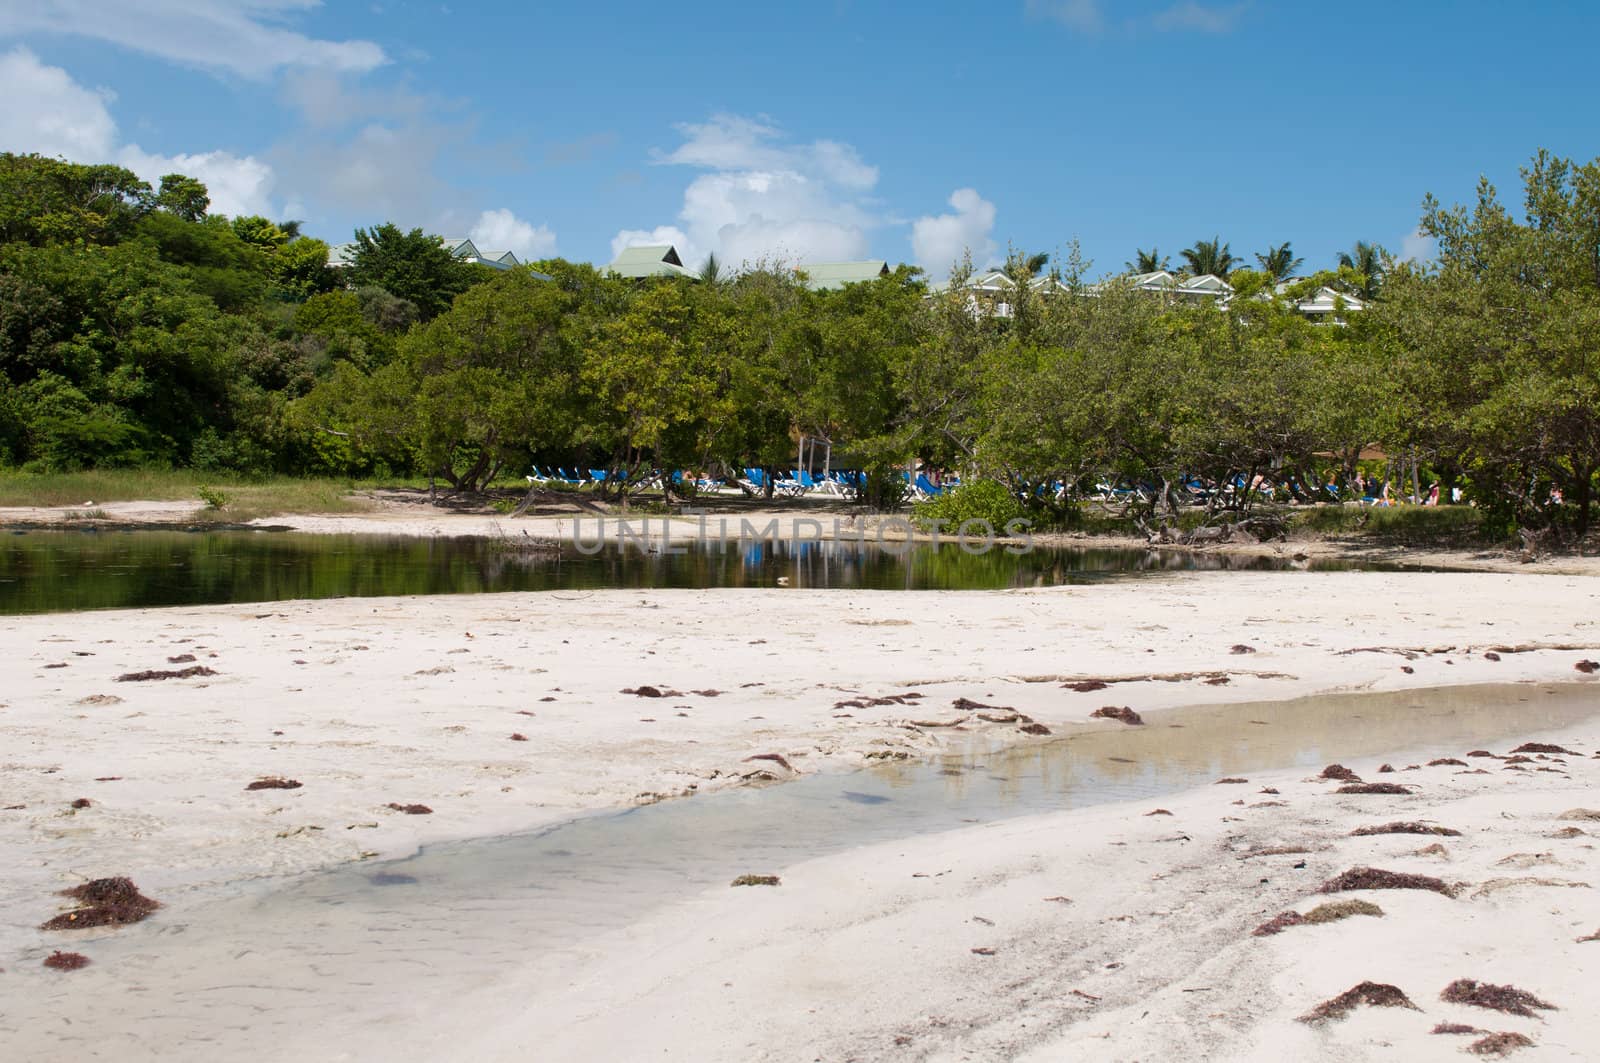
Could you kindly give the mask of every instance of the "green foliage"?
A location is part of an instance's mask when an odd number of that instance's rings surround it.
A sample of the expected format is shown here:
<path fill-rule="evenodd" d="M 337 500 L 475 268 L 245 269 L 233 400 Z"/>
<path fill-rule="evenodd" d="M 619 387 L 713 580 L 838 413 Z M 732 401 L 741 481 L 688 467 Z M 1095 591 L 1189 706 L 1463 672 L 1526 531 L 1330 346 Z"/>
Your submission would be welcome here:
<path fill-rule="evenodd" d="M 1332 506 L 1304 510 L 1294 516 L 1294 527 L 1323 534 L 1360 534 L 1365 537 L 1403 545 L 1445 547 L 1498 541 L 1504 538 L 1503 530 L 1494 526 L 1478 508 L 1461 505 L 1428 506 L 1405 505 L 1393 507 Z"/>
<path fill-rule="evenodd" d="M 458 260 L 438 239 L 419 228 L 405 232 L 387 222 L 370 230 L 356 229 L 354 258 L 348 269 L 348 279 L 353 286 L 376 286 L 415 305 L 423 321 L 428 321 L 446 311 L 454 298 L 494 271 Z"/>
<path fill-rule="evenodd" d="M 227 507 L 231 501 L 231 497 L 223 491 L 201 484 L 195 491 L 208 508 L 215 510 L 221 510 Z"/>
<path fill-rule="evenodd" d="M 169 174 L 162 177 L 155 198 L 155 204 L 160 208 L 187 222 L 197 222 L 206 217 L 210 202 L 208 191 L 202 182 L 182 174 Z"/>
<path fill-rule="evenodd" d="M 1188 272 L 1196 276 L 1213 275 L 1226 279 L 1233 270 L 1243 262 L 1231 253 L 1231 245 L 1221 242 L 1218 236 L 1209 241 L 1200 240 L 1180 253 Z"/>
<path fill-rule="evenodd" d="M 1280 281 L 1291 277 L 1303 262 L 1303 258 L 1295 256 L 1292 251 L 1290 242 L 1286 242 L 1270 248 L 1264 253 L 1257 253 L 1255 257 L 1261 269 L 1272 281 Z"/>
<path fill-rule="evenodd" d="M 987 478 L 965 483 L 936 497 L 918 503 L 914 508 L 914 518 L 925 528 L 935 528 L 935 521 L 943 521 L 944 533 L 957 533 L 967 521 L 986 522 L 995 533 L 1003 533 L 1007 522 L 1026 518 L 1027 510 L 1019 499 L 1002 483 Z M 973 534 L 980 534 L 980 528 L 970 529 Z"/>
<path fill-rule="evenodd" d="M 108 165 L 81 165 L 35 155 L 17 155 L 0 152 L 0 244 L 26 243 L 38 246 L 54 243 L 113 243 L 125 237 L 136 222 L 154 206 L 150 186 L 125 168 Z"/>
<path fill-rule="evenodd" d="M 831 443 L 835 464 L 868 470 L 868 506 L 895 507 L 906 463 L 963 472 L 972 483 L 928 512 L 1025 512 L 1032 518 L 1084 523 L 1108 496 L 1129 500 L 1127 518 L 1181 524 L 1189 480 L 1240 486 L 1268 479 L 1304 502 L 1325 500 L 1328 479 L 1413 474 L 1466 490 L 1482 536 L 1529 524 L 1587 531 L 1600 475 L 1600 159 L 1584 166 L 1540 152 L 1523 173 L 1523 214 L 1514 218 L 1486 182 L 1466 207 L 1427 201 L 1421 228 L 1438 243 L 1435 263 L 1396 263 L 1378 246 L 1358 242 L 1333 270 L 1276 287 L 1301 264 L 1288 241 L 1265 250 L 1247 270 L 1218 237 L 1182 253 L 1188 270 L 1229 276 L 1235 290 L 1225 309 L 1133 289 L 1124 276 L 1091 285 L 1076 246 L 1055 257 L 1012 250 L 998 284 L 975 285 L 970 261 L 932 292 L 914 270 L 832 291 L 809 291 L 786 265 L 729 271 L 711 261 L 700 283 L 679 277 L 630 282 L 560 259 L 536 264 L 550 279 L 465 265 L 428 234 L 387 224 L 357 232 L 353 266 L 329 270 L 326 245 L 267 217 L 215 218 L 199 181 L 168 174 L 157 191 L 124 169 L 0 153 L 0 466 L 40 471 L 163 466 L 203 470 L 209 482 L 288 471 L 346 476 L 418 474 L 473 492 L 538 460 L 615 470 L 598 494 L 635 493 L 642 470 L 790 469 L 799 438 Z M 1259 490 L 1212 491 L 1205 516 L 1258 504 Z M 1338 293 L 1330 322 L 1311 322 L 1295 304 L 1327 287 Z M 1148 273 L 1168 264 L 1153 248 L 1127 266 Z"/>
<path fill-rule="evenodd" d="M 1125 263 L 1125 271 L 1132 274 L 1146 274 L 1168 270 L 1170 265 L 1170 257 L 1160 255 L 1158 248 L 1153 247 L 1148 251 L 1138 248 L 1134 259 Z"/>

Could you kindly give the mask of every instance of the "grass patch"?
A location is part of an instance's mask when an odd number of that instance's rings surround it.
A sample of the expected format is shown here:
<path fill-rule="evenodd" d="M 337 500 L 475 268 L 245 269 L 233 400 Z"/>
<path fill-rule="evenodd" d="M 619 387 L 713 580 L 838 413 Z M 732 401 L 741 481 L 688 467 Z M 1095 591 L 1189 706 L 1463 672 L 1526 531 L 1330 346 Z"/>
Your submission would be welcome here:
<path fill-rule="evenodd" d="M 1384 543 L 1413 546 L 1465 546 L 1486 544 L 1492 539 L 1483 529 L 1481 512 L 1474 507 L 1461 505 L 1431 506 L 1361 507 L 1328 505 L 1294 512 L 1291 529 L 1324 535 L 1356 535 Z"/>
<path fill-rule="evenodd" d="M 280 514 L 361 512 L 372 508 L 365 500 L 351 497 L 352 492 L 380 485 L 349 480 L 284 477 L 243 477 L 164 469 L 108 469 L 56 474 L 27 474 L 12 470 L 0 470 L 0 507 L 62 507 L 128 501 L 191 501 L 205 519 L 239 521 Z M 94 507 L 73 515 L 78 519 L 106 519 L 105 511 Z M 209 505 L 212 499 L 221 499 L 222 507 Z M 201 497 L 202 487 L 210 498 Z"/>

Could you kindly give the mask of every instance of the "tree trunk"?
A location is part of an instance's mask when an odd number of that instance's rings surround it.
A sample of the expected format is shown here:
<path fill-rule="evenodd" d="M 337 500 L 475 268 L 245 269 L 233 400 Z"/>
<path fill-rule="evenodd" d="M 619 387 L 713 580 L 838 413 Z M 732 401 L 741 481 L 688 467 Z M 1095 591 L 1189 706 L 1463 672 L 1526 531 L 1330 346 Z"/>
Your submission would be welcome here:
<path fill-rule="evenodd" d="M 1580 544 L 1588 533 L 1590 511 L 1592 499 L 1592 483 L 1595 469 L 1588 466 L 1578 466 L 1575 462 L 1574 504 L 1577 509 L 1575 523 L 1575 534 Z"/>

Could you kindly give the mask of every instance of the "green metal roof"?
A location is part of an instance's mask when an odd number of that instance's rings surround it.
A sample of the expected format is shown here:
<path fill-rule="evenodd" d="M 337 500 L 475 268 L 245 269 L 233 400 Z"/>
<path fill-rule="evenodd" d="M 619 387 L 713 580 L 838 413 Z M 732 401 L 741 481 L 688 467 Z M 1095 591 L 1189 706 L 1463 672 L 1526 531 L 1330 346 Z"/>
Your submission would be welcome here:
<path fill-rule="evenodd" d="M 841 288 L 847 284 L 869 281 L 888 275 L 890 271 L 887 262 L 883 260 L 865 260 L 841 262 L 804 264 L 797 268 L 806 275 L 807 285 L 811 290 L 831 290 Z"/>
<path fill-rule="evenodd" d="M 609 265 L 608 269 L 625 278 L 641 278 L 655 276 L 690 276 L 689 272 L 684 268 L 675 248 L 670 245 L 649 245 L 624 248 Z"/>

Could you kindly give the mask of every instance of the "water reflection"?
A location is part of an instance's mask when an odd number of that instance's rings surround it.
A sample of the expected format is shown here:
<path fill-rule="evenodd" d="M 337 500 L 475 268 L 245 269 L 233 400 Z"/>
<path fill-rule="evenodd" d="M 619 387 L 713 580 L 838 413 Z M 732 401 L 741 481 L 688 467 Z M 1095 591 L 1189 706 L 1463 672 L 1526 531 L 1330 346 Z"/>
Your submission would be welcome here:
<path fill-rule="evenodd" d="M 320 535 L 257 531 L 25 531 L 0 537 L 0 614 L 345 597 L 614 588 L 775 587 L 890 589 L 999 589 L 1089 582 L 1144 572 L 1226 568 L 1261 571 L 1301 568 L 1336 569 L 1356 566 L 1323 562 L 1308 565 L 1277 558 L 1182 554 L 1133 549 L 1042 549 L 1019 555 L 1002 549 L 974 555 L 952 545 L 891 549 L 869 542 L 704 540 L 663 551 L 611 544 L 593 557 L 568 549 L 560 556 L 525 553 L 491 539 Z"/>
<path fill-rule="evenodd" d="M 773 873 L 806 859 L 863 845 L 1017 815 L 1157 797 L 1233 775 L 1377 755 L 1393 756 L 1404 780 L 1426 782 L 1449 767 L 1405 774 L 1406 764 L 1571 725 L 1600 713 L 1600 687 L 1525 685 L 1351 695 L 1179 710 L 1138 728 L 1116 724 L 1004 749 L 979 739 L 958 755 L 931 761 L 887 763 L 852 775 L 816 775 L 764 789 L 742 789 L 581 819 L 537 833 L 432 846 L 413 858 L 381 866 L 353 866 L 272 889 L 263 884 L 202 907 L 171 906 L 154 919 L 95 942 L 96 964 L 69 979 L 38 978 L 15 987 L 15 1007 L 0 1022 L 26 1058 L 223 1058 L 271 1043 L 285 1056 L 292 1044 L 312 1049 L 316 1058 L 336 1058 L 346 1036 L 361 1038 L 360 1024 L 455 1007 L 466 992 L 489 1014 L 516 1006 L 516 999 L 485 999 L 506 977 L 562 979 L 595 934 L 628 927 L 658 905 L 683 900 L 744 873 Z M 430 1058 L 431 1046 L 408 1042 L 388 1058 Z M 24 1016 L 66 1015 L 74 1021 L 45 1030 Z M 1250 785 L 1228 788 L 1248 800 L 1257 789 Z"/>

